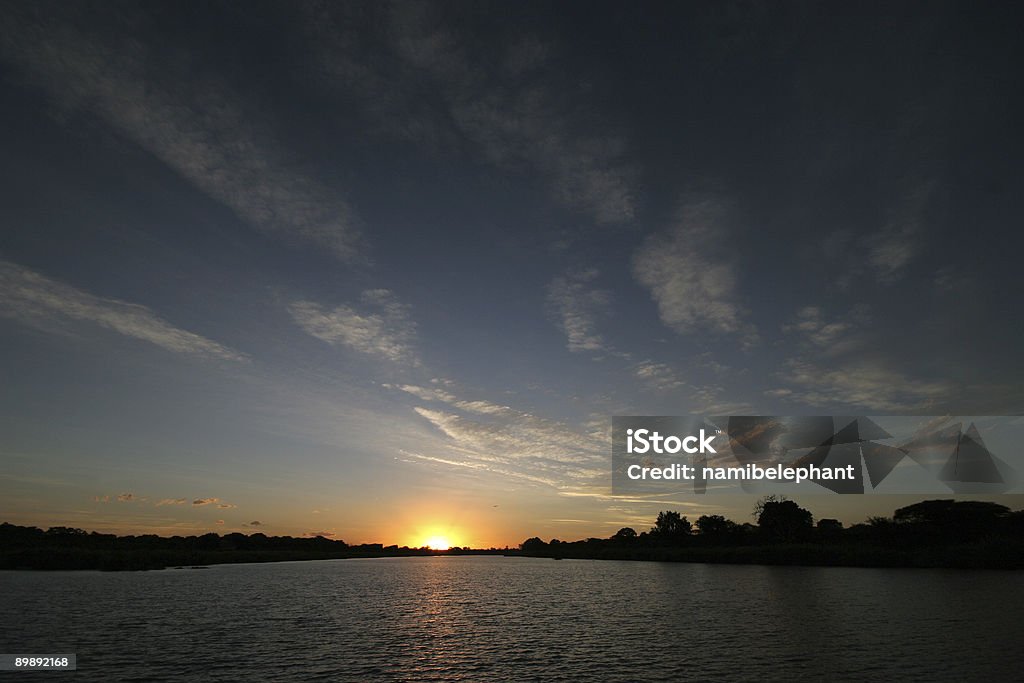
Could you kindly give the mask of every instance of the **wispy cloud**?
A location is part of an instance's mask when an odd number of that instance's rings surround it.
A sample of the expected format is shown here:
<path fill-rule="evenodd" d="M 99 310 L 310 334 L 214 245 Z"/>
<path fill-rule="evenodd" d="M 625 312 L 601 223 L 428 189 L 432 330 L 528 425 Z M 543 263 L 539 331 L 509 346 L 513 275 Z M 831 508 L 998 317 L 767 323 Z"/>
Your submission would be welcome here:
<path fill-rule="evenodd" d="M 292 303 L 288 309 L 294 320 L 305 332 L 334 346 L 343 346 L 359 352 L 379 357 L 390 361 L 417 364 L 418 360 L 413 344 L 416 336 L 416 326 L 411 317 L 409 307 L 399 302 L 391 291 L 383 289 L 366 290 L 362 296 L 362 303 L 373 311 L 360 311 L 349 305 L 341 305 L 328 310 L 313 302 L 301 301 Z"/>
<path fill-rule="evenodd" d="M 501 420 L 486 420 L 417 406 L 414 411 L 464 448 L 468 448 L 483 460 L 506 463 L 525 460 L 546 461 L 548 466 L 559 467 L 570 463 L 598 465 L 606 450 L 605 444 L 562 423 L 518 411 L 505 415 Z"/>
<path fill-rule="evenodd" d="M 788 360 L 781 376 L 785 382 L 799 389 L 793 394 L 776 394 L 777 397 L 793 397 L 803 403 L 817 406 L 850 405 L 879 410 L 902 411 L 927 409 L 946 404 L 954 398 L 954 388 L 949 382 L 918 380 L 871 360 L 857 360 L 825 366 L 796 358 Z"/>
<path fill-rule="evenodd" d="M 88 32 L 83 22 L 62 21 L 55 5 L 38 8 L 26 5 L 13 12 L 7 10 L 0 32 L 0 56 L 22 68 L 32 84 L 42 87 L 63 109 L 89 111 L 179 173 L 203 192 L 233 210 L 240 218 L 265 234 L 291 242 L 321 247 L 347 262 L 360 257 L 361 238 L 355 213 L 336 188 L 325 187 L 297 168 L 298 164 L 277 145 L 269 128 L 259 126 L 260 111 L 207 69 L 200 73 L 190 67 L 192 57 L 184 52 L 170 55 L 152 50 L 142 41 L 113 39 Z M 140 9 L 137 16 L 129 12 L 117 16 L 120 31 L 143 30 L 151 20 Z M 110 26 L 100 25 L 95 30 L 110 31 Z"/>
<path fill-rule="evenodd" d="M 783 385 L 766 390 L 764 394 L 769 397 L 812 406 L 827 407 L 840 405 L 898 412 L 917 410 L 934 410 L 952 400 L 955 394 L 963 401 L 964 393 L 948 380 L 928 380 L 917 378 L 903 369 L 908 364 L 890 348 L 872 341 L 879 333 L 870 329 L 871 317 L 867 306 L 858 306 L 840 317 L 829 316 L 821 306 L 807 306 L 798 310 L 792 321 L 781 327 L 792 341 L 793 354 L 783 361 L 782 369 L 777 374 Z"/>
<path fill-rule="evenodd" d="M 426 401 L 442 401 L 448 403 L 455 403 L 458 399 L 455 395 L 445 390 L 434 387 L 422 387 L 414 385 L 396 385 L 384 384 L 384 388 L 396 388 L 409 394 Z"/>
<path fill-rule="evenodd" d="M 237 508 L 237 505 L 221 501 L 219 498 L 199 498 L 191 500 L 191 505 L 199 507 L 210 505 L 215 505 L 217 509 L 232 509 Z M 155 504 L 157 507 L 173 505 L 186 505 L 190 503 L 189 499 L 185 498 L 166 498 L 159 501 Z"/>
<path fill-rule="evenodd" d="M 886 284 L 896 281 L 920 250 L 925 224 L 925 213 L 931 197 L 934 183 L 926 182 L 905 196 L 895 208 L 887 224 L 879 231 L 867 237 L 867 264 L 880 282 Z"/>
<path fill-rule="evenodd" d="M 404 392 L 426 401 L 437 401 L 446 403 L 465 411 L 487 415 L 498 415 L 513 412 L 510 407 L 480 399 L 470 400 L 461 399 L 451 392 L 433 387 L 422 387 L 414 385 L 402 385 L 396 386 L 385 384 L 384 388 L 397 388 Z"/>
<path fill-rule="evenodd" d="M 646 360 L 634 365 L 634 375 L 652 389 L 659 391 L 670 391 L 685 386 L 684 382 L 678 377 L 672 367 L 665 364 Z"/>
<path fill-rule="evenodd" d="M 327 85 L 357 99 L 374 123 L 393 134 L 438 148 L 455 149 L 464 144 L 491 163 L 506 170 L 523 170 L 540 176 L 555 202 L 590 216 L 598 224 L 625 224 L 633 220 L 636 208 L 633 168 L 625 161 L 627 147 L 623 139 L 606 128 L 594 133 L 593 111 L 580 102 L 584 93 L 566 91 L 579 84 L 546 67 L 552 49 L 536 36 L 509 34 L 506 46 L 487 44 L 487 55 L 478 52 L 471 28 L 458 29 L 447 19 L 445 6 L 400 3 L 374 6 L 306 5 L 310 42 Z M 496 52 L 505 56 L 497 61 L 489 57 Z"/>
<path fill-rule="evenodd" d="M 726 333 L 745 333 L 752 336 L 752 329 L 743 322 L 737 291 L 738 273 L 725 237 L 728 231 L 725 208 L 716 201 L 705 200 L 684 205 L 676 224 L 669 231 L 649 237 L 634 255 L 633 266 L 636 279 L 650 290 L 664 324 L 681 334 L 688 334 L 703 329 Z"/>
<path fill-rule="evenodd" d="M 554 279 L 548 287 L 548 305 L 559 326 L 567 337 L 567 349 L 573 352 L 588 351 L 592 352 L 605 350 L 607 344 L 597 330 L 597 318 L 606 313 L 609 302 L 609 295 L 607 291 L 594 288 L 591 284 L 598 275 L 597 269 L 587 269 L 574 271 Z"/>
<path fill-rule="evenodd" d="M 197 334 L 181 329 L 162 319 L 146 307 L 115 299 L 98 297 L 87 292 L 49 278 L 19 265 L 6 261 L 0 261 L 0 314 L 31 326 L 47 328 L 47 322 L 85 321 L 112 330 L 126 336 L 146 341 L 169 351 L 232 361 L 246 361 L 246 355 Z"/>
<path fill-rule="evenodd" d="M 814 350 L 828 356 L 836 356 L 855 350 L 863 345 L 864 340 L 857 332 L 857 322 L 864 320 L 865 314 L 863 310 L 856 310 L 840 319 L 829 320 L 819 306 L 808 306 L 799 310 L 792 322 L 782 326 L 783 332 L 798 334 L 802 342 Z"/>
<path fill-rule="evenodd" d="M 147 499 L 130 492 L 125 492 L 117 495 L 111 495 L 93 496 L 93 502 L 105 503 L 114 502 L 128 503 L 145 502 Z"/>
<path fill-rule="evenodd" d="M 475 397 L 464 398 L 456 394 L 455 384 L 446 380 L 442 391 L 413 385 L 385 385 L 435 405 L 413 407 L 414 412 L 432 426 L 440 437 L 437 441 L 421 440 L 416 451 L 400 450 L 407 461 L 446 467 L 454 467 L 477 473 L 473 476 L 496 476 L 557 488 L 568 484 L 585 485 L 602 477 L 606 471 L 606 435 L 592 433 L 562 422 Z"/>
<path fill-rule="evenodd" d="M 488 159 L 503 166 L 522 161 L 540 171 L 547 180 L 551 196 L 561 204 L 586 212 L 598 224 L 623 224 L 632 221 L 635 213 L 635 200 L 631 185 L 632 173 L 622 160 L 626 145 L 620 140 L 582 138 L 571 132 L 571 117 L 561 111 L 544 90 L 530 90 L 519 93 L 497 90 L 479 98 L 472 97 L 470 89 L 465 89 L 452 104 L 451 112 L 460 129 L 481 148 Z"/>
<path fill-rule="evenodd" d="M 590 353 L 598 357 L 611 357 L 628 364 L 629 371 L 645 388 L 660 392 L 670 391 L 685 386 L 672 366 L 649 359 L 634 362 L 634 354 L 616 349 L 598 330 L 599 319 L 610 315 L 610 293 L 593 285 L 599 274 L 595 268 L 572 270 L 554 279 L 548 286 L 547 304 L 549 312 L 565 335 L 569 352 Z"/>

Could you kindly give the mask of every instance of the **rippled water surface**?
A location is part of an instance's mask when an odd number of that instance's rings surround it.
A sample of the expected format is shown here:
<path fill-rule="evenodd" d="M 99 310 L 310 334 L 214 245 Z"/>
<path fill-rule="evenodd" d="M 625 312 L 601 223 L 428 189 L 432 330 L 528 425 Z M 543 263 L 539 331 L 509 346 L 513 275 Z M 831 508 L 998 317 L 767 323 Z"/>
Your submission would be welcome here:
<path fill-rule="evenodd" d="M 56 572 L 0 572 L 0 652 L 76 652 L 79 671 L 7 674 L 18 679 L 131 681 L 178 680 L 214 681 L 523 680 L 866 680 L 1019 680 L 1024 673 L 1024 626 L 1020 614 L 1024 572 L 815 568 L 584 561 L 489 557 L 437 557 L 214 566 L 208 569 L 131 573 Z"/>

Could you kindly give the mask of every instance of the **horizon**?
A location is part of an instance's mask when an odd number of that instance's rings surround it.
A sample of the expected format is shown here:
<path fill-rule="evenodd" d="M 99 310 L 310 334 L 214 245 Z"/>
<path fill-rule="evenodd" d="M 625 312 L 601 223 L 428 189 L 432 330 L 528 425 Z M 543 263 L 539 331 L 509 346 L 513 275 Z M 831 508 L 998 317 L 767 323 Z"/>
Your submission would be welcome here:
<path fill-rule="evenodd" d="M 757 495 L 623 494 L 612 490 L 610 420 L 617 415 L 1024 415 L 1017 232 L 1024 216 L 1019 164 L 1022 50 L 1015 7 L 963 13 L 956 3 L 930 5 L 927 14 L 887 6 L 781 6 L 740 14 L 713 6 L 649 4 L 641 14 L 619 5 L 470 4 L 111 4 L 104 9 L 48 2 L 0 4 L 1 145 L 0 362 L 6 388 L 0 404 L 0 518 L 15 524 L 129 534 L 259 533 L 420 547 L 427 541 L 474 548 L 515 547 L 527 538 L 607 538 L 624 526 L 646 531 L 661 509 L 749 522 Z M 1024 495 L 814 495 L 795 498 L 816 517 L 855 524 L 924 499 L 984 500 L 1024 509 Z"/>
<path fill-rule="evenodd" d="M 390 542 L 385 540 L 351 542 L 332 533 L 308 532 L 300 536 L 292 536 L 288 534 L 266 534 L 260 528 L 245 526 L 241 529 L 228 530 L 221 527 L 207 532 L 224 537 L 236 534 L 251 536 L 259 534 L 269 538 L 286 537 L 311 539 L 316 538 L 342 542 L 351 547 L 367 545 L 379 545 L 386 549 L 394 548 L 414 550 L 428 549 L 439 552 L 454 550 L 512 550 L 522 547 L 524 542 L 536 538 L 547 543 L 574 543 L 596 538 L 608 540 L 625 528 L 633 529 L 639 536 L 655 532 L 657 518 L 651 520 L 649 528 L 621 527 L 605 537 L 586 536 L 578 538 L 543 538 L 535 535 L 513 544 L 482 546 L 461 545 L 446 537 L 436 536 L 424 539 L 423 543 L 416 545 Z M 45 532 L 55 529 L 70 529 L 88 534 L 112 534 L 119 537 L 144 535 L 139 534 L 108 532 L 57 525 L 49 528 L 30 525 L 15 525 L 38 529 Z M 911 496 L 916 499 L 908 505 L 926 501 L 933 502 L 937 500 L 980 501 L 991 502 L 984 496 L 961 495 L 935 498 Z M 892 515 L 873 516 L 852 524 L 832 518 L 814 516 L 812 522 L 816 523 L 824 519 L 839 521 L 845 529 L 858 524 L 869 526 L 873 518 L 881 517 L 892 520 Z M 756 520 L 726 519 L 740 526 L 757 527 Z M 694 525 L 693 536 L 701 535 L 696 523 L 699 518 L 689 519 L 683 514 L 682 518 Z M 181 537 L 196 537 L 204 534 L 177 534 L 168 535 L 154 534 L 162 538 Z M 1015 509 L 1000 502 L 1011 512 L 1024 512 L 1024 508 Z M 799 505 L 799 501 L 782 496 L 780 500 L 791 500 Z M 1012 499 L 1017 497 L 1004 495 L 996 498 Z M 755 502 L 757 506 L 768 498 L 763 498 Z M 11 523 L 6 521 L 0 521 L 0 525 Z M 899 507 L 891 511 L 897 512 Z M 147 534 L 154 535 L 151 530 Z"/>

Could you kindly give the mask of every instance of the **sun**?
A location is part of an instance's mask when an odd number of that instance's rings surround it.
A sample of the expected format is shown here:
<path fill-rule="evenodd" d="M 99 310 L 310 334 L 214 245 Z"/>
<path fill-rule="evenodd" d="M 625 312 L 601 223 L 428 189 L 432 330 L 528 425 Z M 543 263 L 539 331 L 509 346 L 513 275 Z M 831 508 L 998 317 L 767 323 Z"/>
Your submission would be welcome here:
<path fill-rule="evenodd" d="M 427 539 L 423 544 L 433 550 L 447 550 L 452 546 L 446 537 L 435 536 Z"/>

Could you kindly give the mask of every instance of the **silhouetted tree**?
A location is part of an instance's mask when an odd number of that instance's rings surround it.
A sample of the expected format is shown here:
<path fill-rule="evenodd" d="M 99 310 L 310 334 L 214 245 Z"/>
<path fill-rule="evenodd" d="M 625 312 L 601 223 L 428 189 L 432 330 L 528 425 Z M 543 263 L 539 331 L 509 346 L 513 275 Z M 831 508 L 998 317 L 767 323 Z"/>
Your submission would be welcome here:
<path fill-rule="evenodd" d="M 221 540 L 219 535 L 215 533 L 208 533 L 199 537 L 194 542 L 196 547 L 204 550 L 215 549 L 219 547 Z"/>
<path fill-rule="evenodd" d="M 534 537 L 524 541 L 520 546 L 522 551 L 528 553 L 539 553 L 546 550 L 549 545 L 538 537 Z"/>
<path fill-rule="evenodd" d="M 809 511 L 798 506 L 795 502 L 788 500 L 766 500 L 759 503 L 760 513 L 757 518 L 759 528 L 772 540 L 788 542 L 796 541 L 805 538 L 812 527 L 813 517 Z"/>
<path fill-rule="evenodd" d="M 637 533 L 633 528 L 627 527 L 622 528 L 612 536 L 612 540 L 618 542 L 634 542 L 637 538 Z"/>
<path fill-rule="evenodd" d="M 986 524 L 994 524 L 997 519 L 1010 513 L 1010 509 L 1006 506 L 991 502 L 973 501 L 957 501 L 949 499 L 923 501 L 894 511 L 893 520 L 899 524 L 932 524 L 939 525 Z"/>
<path fill-rule="evenodd" d="M 696 527 L 702 536 L 711 537 L 722 537 L 735 531 L 736 524 L 720 515 L 703 515 L 696 520 Z"/>
<path fill-rule="evenodd" d="M 655 526 L 651 530 L 651 534 L 666 540 L 677 540 L 688 536 L 692 530 L 692 526 L 686 517 L 682 516 L 676 511 L 664 511 L 659 513 Z"/>
<path fill-rule="evenodd" d="M 843 524 L 839 520 L 831 518 L 826 518 L 818 521 L 816 527 L 819 538 L 823 540 L 832 541 L 840 538 L 843 531 Z"/>
<path fill-rule="evenodd" d="M 1007 507 L 993 502 L 973 501 L 957 501 L 950 499 L 927 500 L 894 511 L 893 522 L 902 527 L 913 527 L 918 540 L 927 539 L 934 542 L 944 540 L 969 541 L 998 532 L 1011 511 Z"/>

